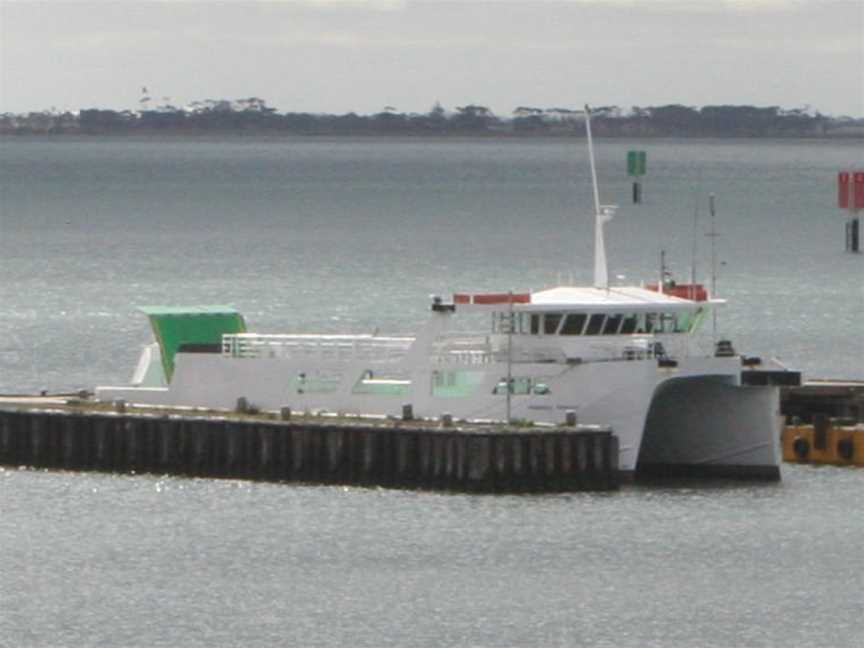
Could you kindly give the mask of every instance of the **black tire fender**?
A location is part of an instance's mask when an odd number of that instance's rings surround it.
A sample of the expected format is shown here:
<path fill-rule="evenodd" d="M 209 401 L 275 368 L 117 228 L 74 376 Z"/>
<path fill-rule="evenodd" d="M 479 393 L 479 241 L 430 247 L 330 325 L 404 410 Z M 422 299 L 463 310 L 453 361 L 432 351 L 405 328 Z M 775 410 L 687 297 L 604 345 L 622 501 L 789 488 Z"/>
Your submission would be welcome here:
<path fill-rule="evenodd" d="M 793 441 L 792 448 L 796 458 L 800 460 L 803 460 L 808 458 L 810 450 L 810 444 L 808 440 L 800 436 L 796 436 Z"/>
<path fill-rule="evenodd" d="M 854 453 L 854 443 L 853 438 L 842 438 L 837 441 L 837 454 L 843 459 L 847 461 L 852 460 Z"/>

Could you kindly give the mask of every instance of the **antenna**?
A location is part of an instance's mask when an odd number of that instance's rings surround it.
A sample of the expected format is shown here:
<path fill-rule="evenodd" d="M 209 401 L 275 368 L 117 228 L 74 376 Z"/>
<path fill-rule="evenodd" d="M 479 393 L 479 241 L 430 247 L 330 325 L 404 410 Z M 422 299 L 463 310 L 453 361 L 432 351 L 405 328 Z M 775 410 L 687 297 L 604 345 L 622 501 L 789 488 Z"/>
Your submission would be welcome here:
<path fill-rule="evenodd" d="M 595 212 L 595 261 L 594 284 L 596 288 L 608 289 L 608 271 L 606 257 L 603 227 L 605 223 L 611 221 L 617 206 L 613 205 L 601 205 L 600 200 L 590 119 L 591 115 L 590 108 L 586 103 L 585 108 L 585 123 L 589 154 Z"/>
<path fill-rule="evenodd" d="M 693 234 L 691 256 L 691 261 L 690 284 L 694 287 L 697 281 L 697 266 L 698 244 L 699 209 L 699 202 L 697 198 L 694 204 L 693 221 Z"/>
<path fill-rule="evenodd" d="M 142 112 L 147 110 L 149 106 L 149 102 L 151 101 L 147 87 L 143 86 L 141 89 L 141 97 L 139 100 L 139 105 Z"/>
<path fill-rule="evenodd" d="M 665 292 L 665 288 L 666 280 L 668 274 L 666 263 L 666 253 L 665 249 L 661 249 L 660 254 L 660 271 L 658 287 L 658 291 L 661 295 Z"/>
<path fill-rule="evenodd" d="M 716 297 L 717 269 L 716 246 L 716 238 L 720 235 L 716 230 L 715 196 L 712 192 L 709 196 L 709 210 L 711 222 L 711 228 L 707 235 L 711 240 L 711 280 L 710 293 L 712 299 Z M 716 344 L 717 328 L 717 309 L 712 307 L 712 316 L 713 326 L 712 330 L 713 340 Z"/>

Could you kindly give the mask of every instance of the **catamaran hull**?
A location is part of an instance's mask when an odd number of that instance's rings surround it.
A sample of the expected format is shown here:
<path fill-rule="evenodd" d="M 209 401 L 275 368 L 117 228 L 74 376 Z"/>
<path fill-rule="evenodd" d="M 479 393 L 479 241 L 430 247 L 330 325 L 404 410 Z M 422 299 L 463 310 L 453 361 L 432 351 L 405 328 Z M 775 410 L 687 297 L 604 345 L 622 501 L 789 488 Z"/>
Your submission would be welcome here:
<path fill-rule="evenodd" d="M 779 387 L 773 386 L 750 386 L 735 384 L 721 376 L 671 380 L 658 387 L 647 418 L 638 464 L 639 475 L 667 477 L 685 476 L 718 477 L 740 477 L 756 479 L 776 480 L 780 478 L 780 441 L 783 419 L 780 413 Z"/>

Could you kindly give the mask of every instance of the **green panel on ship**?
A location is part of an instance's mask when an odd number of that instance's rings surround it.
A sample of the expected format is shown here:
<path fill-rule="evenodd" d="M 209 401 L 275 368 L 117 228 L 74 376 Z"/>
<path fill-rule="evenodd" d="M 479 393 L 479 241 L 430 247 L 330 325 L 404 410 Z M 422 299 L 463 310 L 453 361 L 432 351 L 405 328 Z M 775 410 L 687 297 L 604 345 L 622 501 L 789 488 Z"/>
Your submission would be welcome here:
<path fill-rule="evenodd" d="M 173 374 L 175 356 L 182 345 L 222 345 L 222 334 L 233 334 L 246 332 L 244 317 L 233 307 L 220 305 L 207 305 L 205 306 L 145 306 L 138 309 L 148 316 L 155 338 L 159 345 L 162 363 L 166 378 L 169 382 Z"/>

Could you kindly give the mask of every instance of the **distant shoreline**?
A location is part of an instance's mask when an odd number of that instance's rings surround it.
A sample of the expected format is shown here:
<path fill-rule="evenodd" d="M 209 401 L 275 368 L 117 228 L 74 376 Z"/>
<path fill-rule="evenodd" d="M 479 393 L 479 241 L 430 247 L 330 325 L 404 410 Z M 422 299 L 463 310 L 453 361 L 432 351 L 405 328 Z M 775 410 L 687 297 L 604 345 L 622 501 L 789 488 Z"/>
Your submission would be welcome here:
<path fill-rule="evenodd" d="M 312 133 L 301 133 L 262 131 L 171 131 L 155 130 L 151 131 L 113 132 L 0 132 L 0 140 L 82 140 L 102 138 L 121 140 L 146 139 L 152 141 L 221 139 L 225 138 L 281 140 L 372 140 L 405 141 L 436 140 L 513 141 L 555 141 L 573 139 L 584 139 L 584 135 L 573 133 L 550 134 L 546 133 L 531 134 L 515 133 Z M 864 128 L 858 132 L 834 132 L 807 134 L 726 135 L 714 134 L 595 134 L 595 138 L 610 140 L 719 140 L 742 141 L 764 140 L 787 141 L 817 141 L 864 140 Z"/>
<path fill-rule="evenodd" d="M 225 100 L 198 102 L 187 108 L 169 106 L 131 111 L 92 109 L 61 113 L 49 111 L 23 114 L 0 114 L 0 136 L 143 136 L 147 137 L 256 136 L 296 138 L 322 137 L 389 138 L 455 138 L 520 139 L 585 137 L 584 115 L 581 111 L 562 108 L 543 109 L 521 106 L 508 117 L 497 116 L 488 107 L 472 104 L 447 111 L 438 103 L 427 113 L 398 113 L 392 106 L 372 115 L 278 112 L 261 99 L 251 98 L 237 101 Z M 675 104 L 665 106 L 623 109 L 614 105 L 592 108 L 592 132 L 598 137 L 626 139 L 692 138 L 775 139 L 864 138 L 864 118 L 826 116 L 809 109 L 783 109 L 776 106 L 724 105 L 696 108 Z"/>

